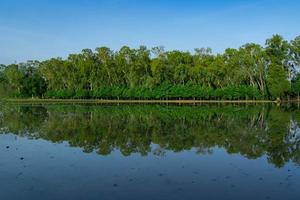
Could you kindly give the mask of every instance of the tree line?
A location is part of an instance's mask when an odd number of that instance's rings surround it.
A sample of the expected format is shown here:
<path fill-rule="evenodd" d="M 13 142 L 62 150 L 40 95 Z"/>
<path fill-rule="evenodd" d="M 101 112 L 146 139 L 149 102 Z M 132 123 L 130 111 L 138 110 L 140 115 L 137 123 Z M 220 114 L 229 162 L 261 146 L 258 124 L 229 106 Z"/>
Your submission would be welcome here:
<path fill-rule="evenodd" d="M 0 65 L 0 97 L 26 98 L 30 97 L 49 98 L 81 98 L 122 99 L 198 99 L 208 100 L 212 99 L 219 100 L 223 99 L 232 100 L 291 98 L 299 98 L 300 88 L 300 77 L 297 69 L 300 65 L 300 35 L 289 42 L 279 35 L 275 35 L 266 41 L 264 46 L 252 43 L 248 43 L 237 49 L 227 48 L 223 54 L 213 54 L 211 48 L 197 48 L 193 53 L 186 51 L 165 51 L 163 47 L 157 47 L 149 49 L 143 45 L 136 49 L 125 46 L 118 51 L 113 51 L 107 47 L 96 48 L 95 51 L 84 49 L 81 53 L 69 55 L 66 59 L 58 58 L 53 58 L 43 61 L 28 61 L 24 63 L 5 65 Z"/>

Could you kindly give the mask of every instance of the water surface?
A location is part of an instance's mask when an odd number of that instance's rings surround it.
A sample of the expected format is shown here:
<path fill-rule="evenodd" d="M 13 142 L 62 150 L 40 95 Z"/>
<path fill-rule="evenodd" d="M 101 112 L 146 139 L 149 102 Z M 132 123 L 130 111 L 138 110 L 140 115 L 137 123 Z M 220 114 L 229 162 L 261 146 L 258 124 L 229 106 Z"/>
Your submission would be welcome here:
<path fill-rule="evenodd" d="M 47 199 L 51 200 L 62 199 L 109 199 L 145 199 L 179 199 L 295 199 L 300 199 L 300 126 L 300 111 L 297 106 L 289 105 L 280 106 L 262 105 L 207 105 L 185 106 L 141 105 L 104 106 L 88 105 L 1 105 L 0 113 L 0 199 L 14 200 L 25 199 Z"/>

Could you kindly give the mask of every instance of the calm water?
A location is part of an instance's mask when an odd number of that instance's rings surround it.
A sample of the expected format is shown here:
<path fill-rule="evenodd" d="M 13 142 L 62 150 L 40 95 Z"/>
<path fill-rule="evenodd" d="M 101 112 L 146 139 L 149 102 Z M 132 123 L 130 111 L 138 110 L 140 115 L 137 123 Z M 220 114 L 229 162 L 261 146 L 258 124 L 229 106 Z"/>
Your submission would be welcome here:
<path fill-rule="evenodd" d="M 51 200 L 62 199 L 102 200 L 119 199 L 141 200 L 156 199 L 166 200 L 199 199 L 286 199 L 300 199 L 300 110 L 295 106 L 245 105 L 241 106 L 233 105 L 214 106 L 210 105 L 186 106 L 155 106 L 145 105 L 125 106 L 43 105 L 38 106 L 16 105 L 0 105 L 0 199 L 7 200 L 29 199 L 34 200 L 47 199 Z"/>

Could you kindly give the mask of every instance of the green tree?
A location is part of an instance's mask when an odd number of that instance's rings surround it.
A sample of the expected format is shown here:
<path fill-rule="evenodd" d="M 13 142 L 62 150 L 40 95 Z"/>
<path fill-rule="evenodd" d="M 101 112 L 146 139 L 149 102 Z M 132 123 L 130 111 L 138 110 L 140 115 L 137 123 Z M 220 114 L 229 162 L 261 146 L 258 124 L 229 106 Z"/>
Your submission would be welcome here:
<path fill-rule="evenodd" d="M 17 96 L 20 94 L 21 86 L 21 82 L 24 76 L 24 67 L 22 67 L 16 64 L 11 64 L 13 65 L 9 65 L 4 69 L 3 73 L 11 94 L 9 95 Z"/>
<path fill-rule="evenodd" d="M 287 79 L 287 75 L 285 69 L 284 71 L 283 67 L 277 64 L 272 64 L 269 66 L 267 78 L 268 89 L 272 97 L 275 98 L 279 99 L 286 93 L 290 90 L 290 83 Z"/>
<path fill-rule="evenodd" d="M 47 86 L 45 81 L 41 75 L 37 70 L 37 69 L 32 67 L 28 67 L 25 72 L 25 76 L 23 78 L 21 82 L 22 83 L 21 94 L 22 96 L 27 97 L 29 96 L 33 98 L 34 97 L 43 97 L 44 93 L 46 92 Z"/>
<path fill-rule="evenodd" d="M 300 36 L 298 36 L 293 40 L 291 41 L 290 46 L 291 44 L 291 49 L 290 53 L 292 60 L 290 63 L 291 67 L 295 68 L 294 69 L 298 66 L 299 68 L 300 64 Z"/>
<path fill-rule="evenodd" d="M 282 66 L 287 73 L 288 77 L 292 79 L 293 73 L 295 73 L 294 69 L 290 64 L 290 63 L 292 59 L 290 52 L 291 52 L 291 45 L 287 42 L 289 41 L 284 40 L 282 36 L 278 35 L 273 35 L 273 37 L 269 39 L 267 39 L 266 44 L 266 54 L 268 61 L 272 64 L 274 64 Z"/>
<path fill-rule="evenodd" d="M 231 48 L 226 49 L 224 53 L 213 55 L 211 48 L 197 48 L 194 53 L 176 50 L 165 51 L 163 47 L 157 47 L 150 49 L 144 46 L 137 48 L 131 48 L 125 45 L 119 51 L 113 51 L 107 47 L 100 47 L 93 51 L 89 49 L 83 49 L 80 53 L 68 55 L 67 59 L 54 58 L 41 62 L 33 61 L 5 66 L 1 65 L 0 74 L 2 91 L 10 91 L 10 96 L 17 96 L 23 93 L 39 96 L 41 92 L 36 92 L 37 84 L 41 84 L 40 88 L 44 88 L 45 83 L 47 87 L 46 96 L 50 98 L 98 98 L 151 99 L 174 98 L 227 99 L 257 99 L 296 96 L 296 79 L 299 72 L 296 68 L 300 65 L 300 36 L 289 42 L 279 35 L 275 35 L 267 40 L 265 47 L 252 43 L 246 44 L 237 49 Z M 287 89 L 293 80 L 293 90 Z M 30 80 L 37 80 L 32 86 Z M 31 76 L 29 70 L 34 69 Z M 22 85 L 26 83 L 26 88 Z"/>
<path fill-rule="evenodd" d="M 292 82 L 292 86 L 291 86 L 292 88 L 292 92 L 297 95 L 297 99 L 299 102 L 300 98 L 300 77 L 298 74 L 296 77 Z"/>

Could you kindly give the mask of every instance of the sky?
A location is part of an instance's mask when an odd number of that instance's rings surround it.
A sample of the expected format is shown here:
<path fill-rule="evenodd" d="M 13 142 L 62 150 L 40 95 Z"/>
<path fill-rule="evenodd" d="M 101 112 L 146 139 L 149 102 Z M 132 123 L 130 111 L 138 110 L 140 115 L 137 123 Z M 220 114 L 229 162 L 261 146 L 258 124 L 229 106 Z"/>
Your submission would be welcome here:
<path fill-rule="evenodd" d="M 254 42 L 264 45 L 266 39 L 275 34 L 279 34 L 289 41 L 300 35 L 300 0 L 294 0 L 188 0 L 0 0 L 0 63 L 5 64 L 30 60 L 43 60 L 53 57 L 66 57 L 71 53 L 77 53 L 86 48 L 94 49 L 101 46 L 108 46 L 114 51 L 125 45 L 136 48 L 143 44 L 149 47 L 164 46 L 166 50 L 174 50 L 193 51 L 194 48 L 211 47 L 214 53 L 222 53 L 227 47 L 237 48 L 246 43 Z"/>

